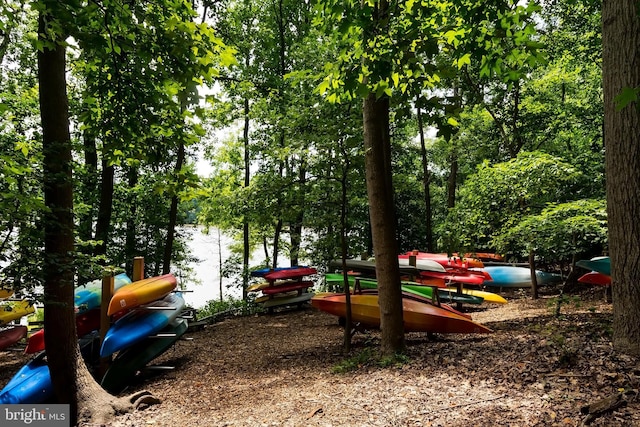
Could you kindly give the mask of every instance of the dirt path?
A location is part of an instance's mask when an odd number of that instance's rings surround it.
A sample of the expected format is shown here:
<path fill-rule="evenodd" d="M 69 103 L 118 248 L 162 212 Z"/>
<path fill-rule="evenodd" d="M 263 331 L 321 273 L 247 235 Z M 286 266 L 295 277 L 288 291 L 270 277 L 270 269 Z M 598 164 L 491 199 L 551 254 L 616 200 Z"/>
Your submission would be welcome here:
<path fill-rule="evenodd" d="M 628 405 L 596 419 L 594 426 L 640 426 L 640 403 L 633 392 L 640 388 L 640 362 L 636 359 L 613 353 L 610 343 L 610 306 L 592 301 L 565 308 L 560 319 L 553 318 L 550 300 L 531 301 L 525 299 L 471 313 L 475 319 L 496 331 L 489 335 L 448 335 L 429 340 L 425 334 L 407 334 L 407 355 L 405 363 L 384 367 L 372 361 L 379 342 L 379 332 L 357 333 L 354 337 L 354 355 L 362 354 L 360 366 L 346 373 L 335 373 L 336 366 L 346 366 L 342 352 L 342 331 L 334 317 L 312 309 L 229 319 L 188 335 L 193 340 L 181 342 L 156 362 L 175 366 L 175 370 L 145 374 L 124 393 L 147 388 L 164 402 L 160 405 L 119 417 L 112 425 L 116 427 L 133 426 L 446 426 L 578 426 L 584 420 L 579 407 L 624 390 L 628 391 Z M 14 354 L 0 352 L 0 384 L 4 384 L 23 362 Z"/>

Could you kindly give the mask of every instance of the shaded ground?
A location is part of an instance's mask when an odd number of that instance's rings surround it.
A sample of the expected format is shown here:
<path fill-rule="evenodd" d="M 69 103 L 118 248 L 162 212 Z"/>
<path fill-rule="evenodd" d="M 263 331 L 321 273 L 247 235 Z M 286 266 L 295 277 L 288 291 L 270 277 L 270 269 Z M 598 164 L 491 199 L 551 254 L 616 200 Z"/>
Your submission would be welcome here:
<path fill-rule="evenodd" d="M 614 353 L 610 344 L 611 324 L 611 306 L 601 302 L 601 296 L 587 293 L 563 308 L 561 318 L 552 317 L 555 299 L 547 298 L 535 301 L 515 297 L 509 304 L 471 312 L 475 320 L 492 328 L 496 332 L 490 335 L 453 335 L 428 338 L 425 334 L 407 333 L 407 357 L 404 363 L 384 367 L 372 360 L 379 343 L 379 332 L 358 333 L 353 337 L 354 349 L 352 356 L 346 359 L 342 354 L 343 333 L 335 317 L 311 309 L 229 319 L 188 335 L 193 340 L 181 342 L 156 362 L 175 366 L 175 370 L 145 373 L 125 393 L 145 388 L 154 393 L 164 403 L 115 419 L 113 426 L 398 426 L 580 426 L 585 416 L 580 413 L 580 407 L 626 390 L 627 405 L 597 418 L 592 426 L 640 426 L 640 402 L 636 396 L 640 385 L 640 363 L 638 359 Z M 0 352 L 0 385 L 5 384 L 25 359 L 14 353 Z M 355 368 L 345 373 L 336 373 L 336 367 L 346 368 L 351 365 Z"/>

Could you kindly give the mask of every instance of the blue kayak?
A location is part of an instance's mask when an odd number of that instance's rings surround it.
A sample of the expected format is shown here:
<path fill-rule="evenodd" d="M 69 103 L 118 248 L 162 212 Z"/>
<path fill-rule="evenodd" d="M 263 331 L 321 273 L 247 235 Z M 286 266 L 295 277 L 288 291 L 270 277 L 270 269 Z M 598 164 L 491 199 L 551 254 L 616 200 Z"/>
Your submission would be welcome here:
<path fill-rule="evenodd" d="M 531 276 L 530 269 L 526 267 L 508 266 L 485 266 L 484 270 L 492 276 L 492 280 L 485 280 L 483 285 L 488 286 L 516 288 L 531 287 Z M 562 277 L 558 274 L 545 272 L 536 269 L 536 276 L 538 285 L 544 285 L 552 283 L 557 283 L 562 281 Z"/>
<path fill-rule="evenodd" d="M 82 313 L 86 311 L 100 307 L 101 303 L 102 283 L 102 279 L 98 279 L 78 287 L 74 290 L 74 304 L 78 313 Z M 131 280 L 124 272 L 114 277 L 114 291 L 131 282 Z"/>
<path fill-rule="evenodd" d="M 100 357 L 106 357 L 116 352 L 127 348 L 155 334 L 165 327 L 180 314 L 185 304 L 184 298 L 180 292 L 169 294 L 162 299 L 139 307 L 124 316 L 114 323 L 108 331 L 103 341 L 100 353 Z"/>
<path fill-rule="evenodd" d="M 589 260 L 580 260 L 576 262 L 577 266 L 609 276 L 611 276 L 611 268 L 610 257 L 596 257 Z"/>
<path fill-rule="evenodd" d="M 43 354 L 29 362 L 23 366 L 0 392 L 0 404 L 36 404 L 44 402 L 53 396 L 53 389 L 48 366 Z"/>

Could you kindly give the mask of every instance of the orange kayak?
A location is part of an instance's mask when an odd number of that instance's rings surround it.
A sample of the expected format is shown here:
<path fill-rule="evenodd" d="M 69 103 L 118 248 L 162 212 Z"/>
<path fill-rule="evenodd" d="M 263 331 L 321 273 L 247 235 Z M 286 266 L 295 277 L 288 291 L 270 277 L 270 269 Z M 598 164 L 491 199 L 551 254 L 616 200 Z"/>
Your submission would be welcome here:
<path fill-rule="evenodd" d="M 112 315 L 121 311 L 130 309 L 155 301 L 164 297 L 176 288 L 177 281 L 174 275 L 169 273 L 169 274 L 153 277 L 130 283 L 118 289 L 114 294 L 110 302 L 108 309 L 108 315 Z"/>
<path fill-rule="evenodd" d="M 403 316 L 405 332 L 457 333 L 491 333 L 490 329 L 463 316 L 425 302 L 407 298 L 403 298 Z M 378 303 L 378 295 L 370 294 L 355 294 L 350 296 L 351 302 L 352 320 L 366 326 L 380 328 L 380 313 Z M 311 299 L 312 306 L 331 314 L 341 317 L 346 317 L 346 299 L 344 293 L 318 295 Z"/>

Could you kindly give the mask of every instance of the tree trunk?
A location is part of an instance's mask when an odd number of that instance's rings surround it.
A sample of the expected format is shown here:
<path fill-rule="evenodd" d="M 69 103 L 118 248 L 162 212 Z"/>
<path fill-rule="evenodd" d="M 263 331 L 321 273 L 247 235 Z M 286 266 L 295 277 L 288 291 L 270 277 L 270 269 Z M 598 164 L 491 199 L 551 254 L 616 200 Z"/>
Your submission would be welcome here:
<path fill-rule="evenodd" d="M 450 172 L 448 180 L 447 193 L 448 194 L 447 201 L 447 208 L 451 209 L 451 208 L 455 207 L 456 191 L 457 182 L 458 164 L 457 154 L 454 147 L 452 147 L 452 152 L 450 156 Z"/>
<path fill-rule="evenodd" d="M 392 183 L 389 122 L 389 100 L 386 96 L 379 99 L 372 93 L 365 98 L 363 105 L 366 181 L 369 203 L 369 208 L 378 286 L 381 327 L 381 353 L 388 356 L 403 351 L 405 346 L 404 337 L 402 301 L 396 235 L 396 224 Z"/>
<path fill-rule="evenodd" d="M 170 271 L 171 262 L 173 250 L 173 243 L 175 239 L 175 230 L 177 223 L 178 201 L 178 194 L 173 194 L 171 201 L 169 216 L 169 220 L 167 232 L 167 239 L 164 250 L 162 274 L 168 274 Z M 183 142 L 181 141 L 179 146 L 177 159 L 175 169 L 175 179 L 182 181 L 179 177 L 185 160 L 185 147 Z M 180 186 L 178 182 L 178 189 Z"/>
<path fill-rule="evenodd" d="M 640 355 L 640 289 L 637 285 L 640 281 L 640 224 L 637 220 L 640 215 L 640 183 L 638 179 L 640 172 L 640 118 L 637 98 L 623 106 L 616 106 L 616 98 L 624 92 L 640 87 L 640 22 L 636 0 L 604 0 L 602 18 L 603 26 L 603 78 L 606 161 L 606 172 L 607 204 L 613 299 L 613 343 L 616 350 L 634 355 Z"/>
<path fill-rule="evenodd" d="M 307 180 L 306 171 L 306 161 L 302 159 L 298 175 L 298 180 L 299 184 L 297 190 L 297 211 L 295 221 L 294 223 L 290 225 L 290 238 L 291 242 L 290 259 L 291 265 L 294 266 L 299 264 L 299 257 L 302 238 L 302 234 L 305 208 L 306 180 Z"/>
<path fill-rule="evenodd" d="M 416 101 L 417 106 L 417 117 L 418 121 L 421 150 L 421 154 L 423 170 L 423 186 L 425 206 L 425 227 L 427 252 L 435 252 L 433 240 L 432 213 L 430 189 L 431 176 L 427 156 L 424 133 L 424 127 L 421 110 L 418 97 Z"/>
<path fill-rule="evenodd" d="M 129 205 L 129 214 L 126 223 L 125 251 L 126 271 L 133 271 L 133 259 L 140 254 L 135 252 L 137 251 L 137 244 L 136 233 L 137 219 L 136 221 L 138 203 L 134 200 L 136 192 L 134 190 L 129 192 L 131 199 L 128 201 Z M 128 176 L 128 186 L 131 191 L 138 185 L 138 171 L 136 166 L 130 166 L 127 174 Z"/>
<path fill-rule="evenodd" d="M 45 213 L 44 230 L 45 238 L 44 291 L 45 307 L 44 326 L 47 332 L 45 339 L 52 382 L 57 402 L 71 404 L 71 417 L 74 421 L 77 416 L 78 387 L 76 379 L 81 365 L 75 330 L 73 268 L 74 235 L 71 143 L 69 131 L 68 108 L 65 71 L 65 48 L 58 44 L 51 48 L 45 44 L 43 50 L 38 52 L 38 72 L 40 107 L 43 136 L 43 172 L 45 205 L 50 209 Z M 46 22 L 52 17 L 44 12 L 39 15 L 39 25 L 38 34 L 42 40 L 46 36 L 47 27 Z"/>
<path fill-rule="evenodd" d="M 109 163 L 103 154 L 99 208 L 97 216 L 95 238 L 100 242 L 95 248 L 94 255 L 102 255 L 106 254 L 106 250 L 111 223 L 114 185 L 114 180 L 115 170 L 113 165 Z"/>
<path fill-rule="evenodd" d="M 250 241 L 249 228 L 249 222 L 245 214 L 243 217 L 243 282 L 242 284 L 243 300 L 246 300 L 248 295 L 247 290 L 249 282 Z M 249 126 L 250 122 L 249 113 L 249 98 L 244 98 L 244 127 L 243 131 L 244 151 L 244 188 L 247 189 L 250 184 L 250 167 L 249 144 Z M 247 68 L 249 65 L 249 55 L 247 55 L 246 62 Z"/>

